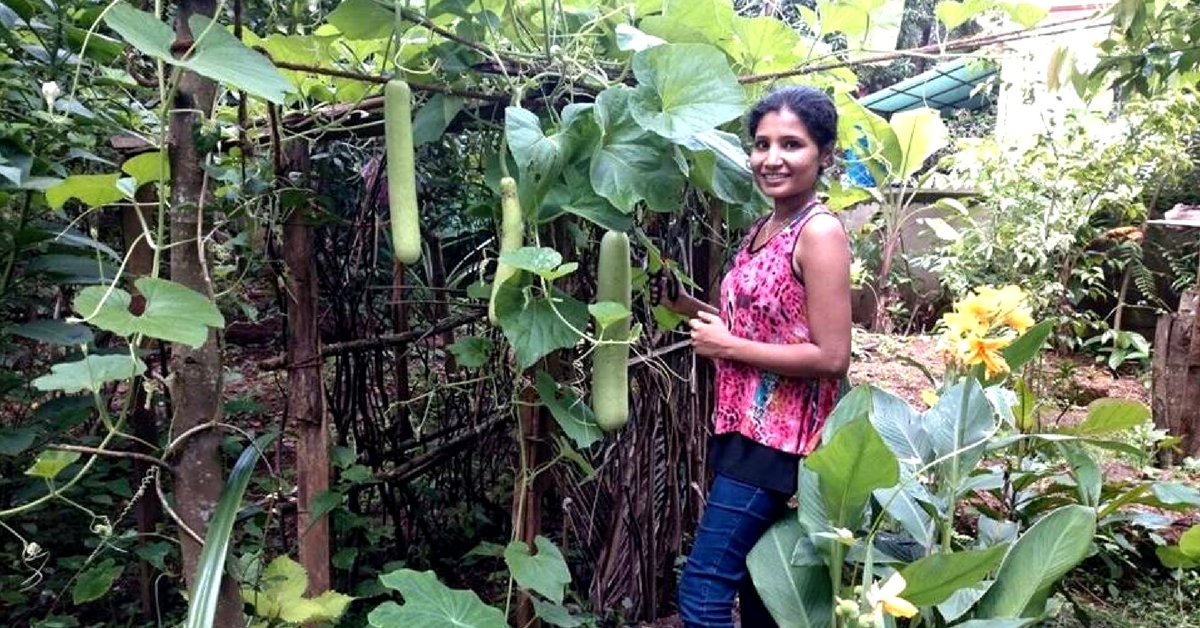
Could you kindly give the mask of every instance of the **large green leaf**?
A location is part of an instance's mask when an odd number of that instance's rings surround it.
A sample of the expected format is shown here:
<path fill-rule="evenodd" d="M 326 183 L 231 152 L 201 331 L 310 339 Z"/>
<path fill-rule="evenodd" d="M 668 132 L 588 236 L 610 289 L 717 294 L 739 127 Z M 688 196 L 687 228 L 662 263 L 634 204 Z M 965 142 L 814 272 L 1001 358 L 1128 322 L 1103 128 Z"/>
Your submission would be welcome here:
<path fill-rule="evenodd" d="M 1036 603 L 1059 579 L 1086 557 L 1096 530 L 1096 516 L 1092 509 L 1078 505 L 1068 505 L 1055 510 L 1029 528 L 1016 542 L 1005 557 L 993 585 L 979 602 L 978 617 L 982 619 L 995 618 L 1013 618 L 1040 614 L 1042 610 Z"/>
<path fill-rule="evenodd" d="M 753 582 L 764 604 L 781 628 L 832 628 L 832 594 L 828 569 L 824 564 L 794 565 L 792 559 L 795 549 L 807 536 L 805 529 L 795 517 L 785 517 L 770 528 L 758 541 L 747 557 L 746 563 Z"/>
<path fill-rule="evenodd" d="M 1000 351 L 1011 370 L 1016 371 L 1036 356 L 1053 330 L 1053 321 L 1047 320 L 1037 324 L 1008 346 Z"/>
<path fill-rule="evenodd" d="M 589 616 L 574 616 L 564 605 L 547 602 L 535 597 L 532 600 L 536 615 L 545 622 L 561 628 L 576 628 L 586 625 L 592 625 L 593 618 Z"/>
<path fill-rule="evenodd" d="M 34 379 L 32 383 L 35 388 L 44 391 L 61 391 L 69 394 L 84 391 L 98 393 L 107 382 L 130 379 L 144 373 L 147 367 L 139 358 L 126 354 L 114 354 L 112 355 L 88 355 L 83 360 L 52 365 L 50 373 Z"/>
<path fill-rule="evenodd" d="M 556 180 L 563 166 L 564 156 L 561 136 L 557 134 L 548 136 L 543 132 L 540 122 L 536 114 L 520 107 L 510 106 L 505 109 L 505 137 L 509 148 L 520 170 L 522 189 L 522 197 L 527 207 L 538 207 L 550 186 Z"/>
<path fill-rule="evenodd" d="M 553 280 L 571 273 L 578 268 L 578 262 L 563 263 L 562 255 L 552 248 L 526 246 L 499 256 L 498 261 L 514 268 L 530 272 L 549 280 Z"/>
<path fill-rule="evenodd" d="M 702 189 L 729 203 L 748 203 L 756 198 L 752 174 L 748 166 L 748 158 L 737 136 L 727 132 L 714 129 L 697 134 L 678 142 L 692 153 L 695 166 L 692 172 L 692 180 Z"/>
<path fill-rule="evenodd" d="M 1097 507 L 1100 501 L 1103 484 L 1103 472 L 1096 460 L 1090 455 L 1086 448 L 1077 443 L 1069 442 L 1062 442 L 1057 444 L 1059 451 L 1070 466 L 1076 483 L 1076 491 L 1081 504 L 1092 507 Z"/>
<path fill-rule="evenodd" d="M 213 302 L 201 294 L 178 283 L 158 278 L 143 277 L 135 280 L 135 286 L 144 299 L 144 308 L 141 314 L 135 314 L 130 311 L 132 296 L 122 289 L 96 286 L 85 288 L 76 296 L 73 305 L 77 314 L 96 327 L 127 337 L 139 332 L 146 336 L 199 347 L 206 341 L 209 327 L 224 328 L 224 318 Z"/>
<path fill-rule="evenodd" d="M 748 17 L 736 16 L 733 21 L 732 28 L 733 38 L 722 45 L 725 50 L 735 61 L 735 66 L 741 75 L 754 75 L 789 70 L 799 65 L 804 59 L 797 51 L 801 49 L 801 39 L 798 33 L 785 22 L 770 16 Z"/>
<path fill-rule="evenodd" d="M 94 254 L 87 255 L 43 254 L 29 259 L 24 268 L 26 274 L 44 274 L 48 280 L 61 284 L 108 284 L 115 281 L 118 265 Z"/>
<path fill-rule="evenodd" d="M 139 154 L 121 163 L 121 170 L 135 179 L 138 185 L 159 181 L 166 181 L 170 179 L 168 162 L 164 159 L 161 151 L 153 151 Z"/>
<path fill-rule="evenodd" d="M 419 110 L 413 120 L 413 142 L 414 146 L 436 141 L 441 138 L 446 129 L 463 108 L 464 100 L 460 97 L 435 94 Z"/>
<path fill-rule="evenodd" d="M 1033 625 L 1041 621 L 1039 618 L 999 618 L 997 619 L 973 619 L 959 624 L 955 624 L 955 628 L 1025 628 Z"/>
<path fill-rule="evenodd" d="M 968 378 L 949 389 L 940 397 L 937 404 L 925 413 L 922 422 L 929 437 L 936 458 L 946 458 L 939 467 L 948 487 L 957 492 L 962 481 L 982 459 L 989 439 L 998 428 L 991 406 L 978 382 L 973 378 Z"/>
<path fill-rule="evenodd" d="M 862 417 L 847 424 L 836 432 L 830 441 L 805 459 L 804 466 L 820 477 L 820 492 L 833 526 L 842 528 L 857 529 L 864 510 L 873 490 L 894 486 L 899 478 L 899 468 L 896 458 L 868 420 Z"/>
<path fill-rule="evenodd" d="M 291 624 L 301 624 L 320 622 L 336 622 L 354 598 L 334 591 L 325 591 L 315 597 L 304 597 L 308 584 L 308 576 L 301 565 L 287 556 L 279 556 L 268 565 L 257 582 L 257 588 L 242 588 L 242 599 L 253 605 L 257 617 L 281 620 Z"/>
<path fill-rule="evenodd" d="M 629 214 L 621 212 L 605 198 L 596 194 L 592 187 L 586 170 L 569 169 L 564 173 L 565 185 L 557 186 L 550 191 L 543 206 L 543 211 L 548 211 L 551 216 L 556 216 L 558 210 L 580 217 L 604 229 L 625 232 L 629 231 L 633 225 L 633 219 Z"/>
<path fill-rule="evenodd" d="M 591 184 L 595 191 L 624 213 L 632 213 L 636 204 L 643 199 L 655 209 L 672 210 L 671 199 L 682 189 L 684 178 L 677 168 L 673 174 L 670 170 L 670 144 L 661 138 L 643 129 L 634 118 L 630 106 L 634 91 L 624 85 L 605 89 L 597 98 L 594 109 L 595 120 L 601 131 L 603 140 L 593 149 L 589 169 Z"/>
<path fill-rule="evenodd" d="M 380 579 L 383 585 L 399 592 L 404 598 L 403 606 L 391 601 L 382 603 L 369 613 L 368 622 L 375 628 L 509 628 L 502 611 L 486 604 L 472 591 L 451 589 L 442 584 L 432 572 L 418 572 L 408 569 L 402 569 L 382 575 Z"/>
<path fill-rule="evenodd" d="M 560 386 L 550 375 L 543 371 L 538 371 L 536 378 L 536 387 L 540 399 L 549 409 L 554 419 L 568 436 L 573 440 L 578 447 L 587 448 L 604 437 L 604 433 L 595 421 L 594 411 L 576 394 L 569 388 Z"/>
<path fill-rule="evenodd" d="M 188 24 L 197 41 L 191 55 L 185 60 L 177 59 L 170 50 L 174 37 L 172 29 L 152 14 L 137 9 L 122 1 L 114 4 L 105 15 L 105 22 L 125 40 L 143 53 L 165 62 L 189 69 L 201 75 L 278 104 L 282 104 L 293 86 L 265 56 L 247 47 L 222 26 L 201 15 L 191 15 Z"/>
<path fill-rule="evenodd" d="M 1170 546 L 1161 546 L 1156 549 L 1156 553 L 1165 567 L 1176 569 L 1187 569 L 1200 567 L 1200 525 L 1195 525 L 1182 534 L 1177 544 Z"/>
<path fill-rule="evenodd" d="M 901 149 L 901 161 L 898 174 L 901 181 L 906 181 L 921 169 L 926 159 L 949 144 L 949 132 L 937 110 L 923 107 L 894 113 L 890 122 Z"/>
<path fill-rule="evenodd" d="M 62 346 L 76 346 L 89 344 L 93 338 L 91 330 L 85 326 L 54 319 L 43 319 L 10 327 L 4 330 L 7 333 L 32 339 L 41 342 Z"/>
<path fill-rule="evenodd" d="M 544 356 L 557 349 L 571 347 L 579 340 L 581 331 L 585 328 L 588 318 L 586 305 L 566 295 L 557 292 L 553 297 L 542 296 L 531 300 L 519 311 L 501 316 L 500 321 L 503 332 L 516 353 L 518 364 L 522 369 L 528 368 Z"/>
<path fill-rule="evenodd" d="M 936 4 L 934 11 L 937 19 L 943 23 L 948 30 L 953 30 L 969 20 L 974 18 L 994 5 L 994 0 L 965 0 L 961 2 L 954 0 L 942 0 Z"/>
<path fill-rule="evenodd" d="M 54 209 L 60 209 L 68 200 L 75 198 L 90 208 L 98 207 L 118 202 L 125 198 L 125 194 L 117 186 L 120 176 L 117 172 L 108 174 L 77 174 L 68 176 L 55 186 L 48 188 L 45 192 L 47 203 Z"/>
<path fill-rule="evenodd" d="M 1151 484 L 1151 491 L 1159 506 L 1177 508 L 1182 506 L 1200 508 L 1200 489 L 1183 483 L 1175 482 L 1156 482 Z"/>
<path fill-rule="evenodd" d="M 74 452 L 54 450 L 41 451 L 34 463 L 25 471 L 25 475 L 49 480 L 53 479 L 60 473 L 80 458 L 81 454 Z"/>
<path fill-rule="evenodd" d="M 326 21 L 337 28 L 348 40 L 368 40 L 379 39 L 392 33 L 395 23 L 395 13 L 382 4 L 373 0 L 344 0 L 327 16 Z"/>
<path fill-rule="evenodd" d="M 815 4 L 819 15 L 819 27 L 822 35 L 838 32 L 843 34 L 852 50 L 864 49 L 872 51 L 891 50 L 895 48 L 905 3 L 888 0 L 821 0 Z"/>
<path fill-rule="evenodd" d="M 1079 424 L 1060 430 L 1064 433 L 1086 437 L 1104 436 L 1131 429 L 1142 425 L 1151 419 L 1151 413 L 1146 404 L 1139 401 L 1109 398 L 1095 400 L 1089 404 L 1086 419 Z"/>
<path fill-rule="evenodd" d="M 885 390 L 872 387 L 870 420 L 884 441 L 902 464 L 909 466 L 919 466 L 932 460 L 932 448 L 929 437 L 922 425 L 920 415 L 903 399 Z"/>
<path fill-rule="evenodd" d="M 270 434 L 258 438 L 244 449 L 230 472 L 209 522 L 189 597 L 188 614 L 184 628 L 212 628 L 221 594 L 221 583 L 225 575 L 225 562 L 229 552 L 229 546 L 233 528 L 243 497 L 262 449 L 274 438 Z"/>
<path fill-rule="evenodd" d="M 903 598 L 918 606 L 933 606 L 945 601 L 957 590 L 976 585 L 1002 561 L 1007 548 L 1004 544 L 985 549 L 933 554 L 904 567 L 900 572 L 908 584 L 903 593 Z"/>
<path fill-rule="evenodd" d="M 938 613 L 950 624 L 968 613 L 982 597 L 992 584 L 992 580 L 986 580 L 978 585 L 957 590 L 945 601 L 936 606 Z M 1000 621 L 998 620 L 985 620 L 989 621 Z"/>
<path fill-rule="evenodd" d="M 1027 29 L 1031 29 L 1045 19 L 1049 13 L 1049 7 L 1037 3 L 1027 2 L 1000 2 L 996 4 L 1010 19 Z"/>
<path fill-rule="evenodd" d="M 701 0 L 665 0 L 662 4 L 662 14 L 645 18 L 639 22 L 640 27 L 648 33 L 672 43 L 698 43 L 718 45 L 728 40 L 736 16 L 731 3 L 723 1 Z"/>
<path fill-rule="evenodd" d="M 881 187 L 893 181 L 902 161 L 901 147 L 894 130 L 883 118 L 866 108 L 851 95 L 843 92 L 835 95 L 835 102 L 838 112 L 838 145 L 847 150 L 852 150 L 870 171 L 877 185 Z"/>
<path fill-rule="evenodd" d="M 99 563 L 84 570 L 78 575 L 72 587 L 72 600 L 74 604 L 79 605 L 99 599 L 110 590 L 115 580 L 122 572 L 125 566 L 110 559 L 105 559 Z"/>
<path fill-rule="evenodd" d="M 716 127 L 741 115 L 745 107 L 745 96 L 723 53 L 718 49 L 704 44 L 666 44 L 635 53 L 632 64 L 634 73 L 639 83 L 630 102 L 633 117 L 640 126 L 668 139 L 679 140 Z"/>
<path fill-rule="evenodd" d="M 540 535 L 535 538 L 536 553 L 531 555 L 528 545 L 521 541 L 511 541 L 504 550 L 504 559 L 512 575 L 519 585 L 536 592 L 558 604 L 562 604 L 566 586 L 571 582 L 571 577 L 565 561 L 559 549 L 548 539 Z"/>
<path fill-rule="evenodd" d="M 928 494 L 927 489 L 908 473 L 902 473 L 899 486 L 890 488 L 876 489 L 873 493 L 875 500 L 881 504 L 889 515 L 899 523 L 906 533 L 910 535 L 915 542 L 924 547 L 931 547 L 935 540 L 935 525 L 933 519 L 921 505 L 922 502 L 927 503 L 933 502 L 932 496 Z"/>
<path fill-rule="evenodd" d="M 19 455 L 31 447 L 40 433 L 39 429 L 27 426 L 25 427 L 11 427 L 4 430 L 0 431 L 0 456 L 5 456 L 10 457 Z"/>

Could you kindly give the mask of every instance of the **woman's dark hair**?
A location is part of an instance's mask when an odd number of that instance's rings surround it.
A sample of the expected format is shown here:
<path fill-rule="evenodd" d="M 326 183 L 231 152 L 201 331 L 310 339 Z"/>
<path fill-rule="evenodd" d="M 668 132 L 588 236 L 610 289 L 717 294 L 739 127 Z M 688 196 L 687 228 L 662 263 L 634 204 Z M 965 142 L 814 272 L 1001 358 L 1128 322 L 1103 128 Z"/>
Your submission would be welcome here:
<path fill-rule="evenodd" d="M 833 100 L 825 93 L 819 89 L 807 86 L 789 86 L 775 89 L 762 98 L 750 111 L 747 120 L 747 126 L 751 139 L 755 136 L 760 122 L 767 113 L 776 112 L 786 109 L 801 119 L 813 139 L 822 151 L 832 149 L 837 136 L 837 112 Z"/>

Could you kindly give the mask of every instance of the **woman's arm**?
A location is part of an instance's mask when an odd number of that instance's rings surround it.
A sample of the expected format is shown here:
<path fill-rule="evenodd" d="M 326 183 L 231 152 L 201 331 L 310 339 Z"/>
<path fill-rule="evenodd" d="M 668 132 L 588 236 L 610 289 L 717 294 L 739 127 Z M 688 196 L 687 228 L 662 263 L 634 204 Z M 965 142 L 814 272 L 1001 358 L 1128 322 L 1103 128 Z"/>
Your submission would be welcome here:
<path fill-rule="evenodd" d="M 807 306 L 811 342 L 800 344 L 774 344 L 753 341 L 733 336 L 714 313 L 702 312 L 690 321 L 694 351 L 702 356 L 743 362 L 765 370 L 792 377 L 841 377 L 849 367 L 851 335 L 850 281 L 849 272 L 851 260 L 848 239 L 839 221 L 833 216 L 819 215 L 813 217 L 801 233 L 793 262 L 803 277 L 808 301 Z"/>

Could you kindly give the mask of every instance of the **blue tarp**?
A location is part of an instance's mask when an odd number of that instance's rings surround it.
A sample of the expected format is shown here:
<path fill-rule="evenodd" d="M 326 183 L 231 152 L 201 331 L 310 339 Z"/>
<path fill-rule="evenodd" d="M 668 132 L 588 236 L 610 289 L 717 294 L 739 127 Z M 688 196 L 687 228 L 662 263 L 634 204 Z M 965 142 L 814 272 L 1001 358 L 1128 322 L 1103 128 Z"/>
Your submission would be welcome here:
<path fill-rule="evenodd" d="M 999 69 L 995 62 L 986 59 L 960 58 L 937 66 L 927 71 L 896 84 L 860 98 L 859 102 L 867 108 L 884 115 L 925 106 L 939 110 L 950 109 L 979 109 L 989 103 L 989 90 L 975 90 L 978 86 L 998 73 Z"/>

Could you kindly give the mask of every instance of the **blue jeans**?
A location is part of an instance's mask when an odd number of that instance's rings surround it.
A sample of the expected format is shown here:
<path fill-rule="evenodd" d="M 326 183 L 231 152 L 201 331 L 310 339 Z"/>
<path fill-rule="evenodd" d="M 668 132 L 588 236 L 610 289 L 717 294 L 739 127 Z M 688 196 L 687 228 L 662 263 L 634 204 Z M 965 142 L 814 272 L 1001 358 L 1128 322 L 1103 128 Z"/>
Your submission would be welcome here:
<path fill-rule="evenodd" d="M 707 503 L 681 577 L 678 605 L 684 628 L 733 628 L 734 597 L 740 594 L 742 626 L 746 628 L 772 628 L 776 626 L 754 588 L 746 564 L 746 556 L 763 534 L 786 511 L 789 495 L 767 490 L 718 474 L 710 490 Z"/>

